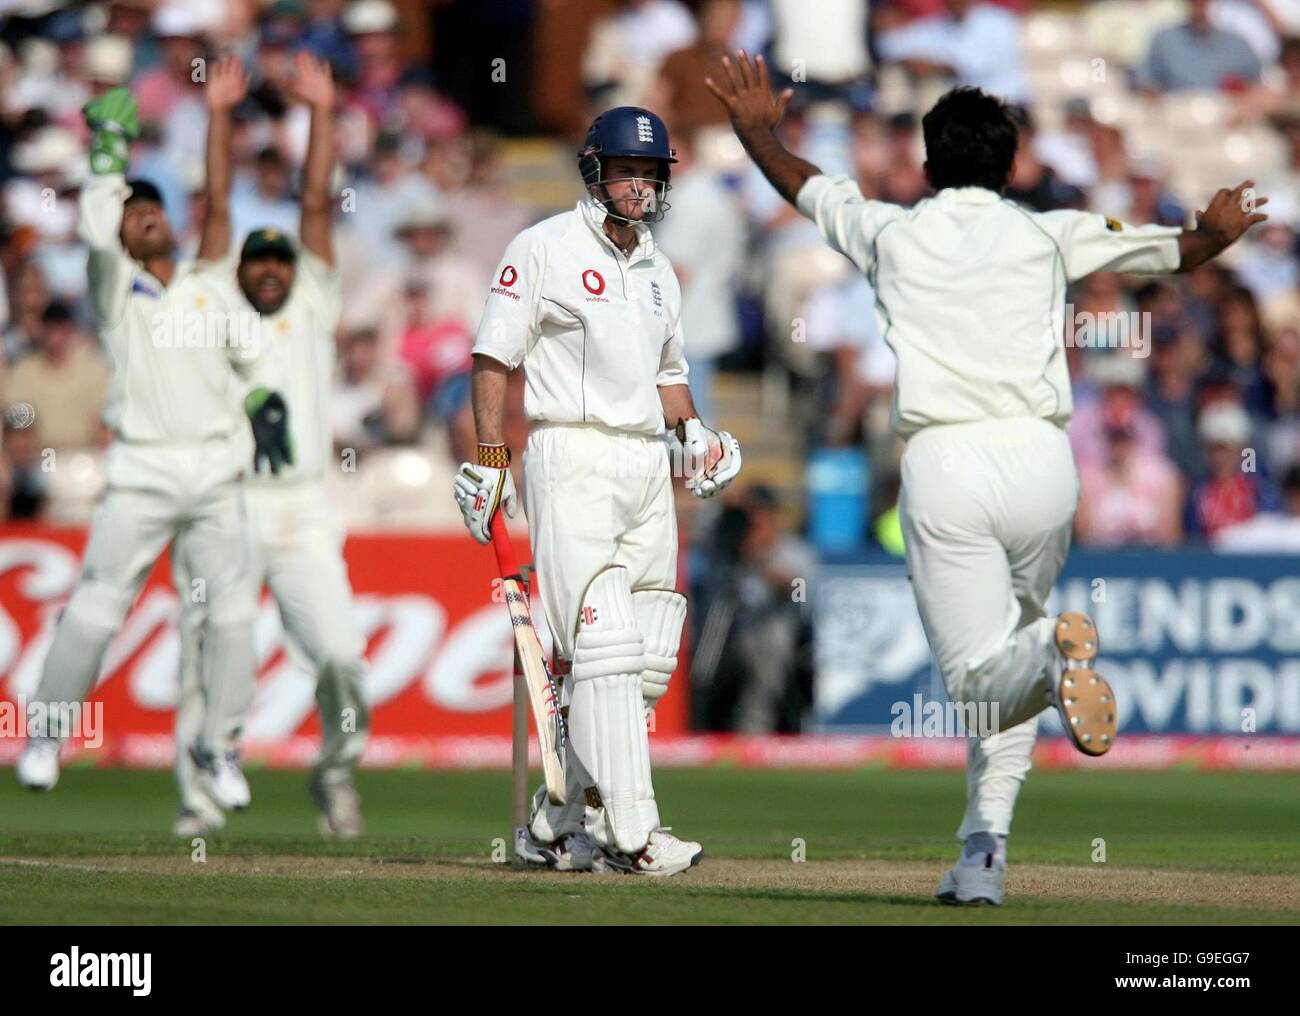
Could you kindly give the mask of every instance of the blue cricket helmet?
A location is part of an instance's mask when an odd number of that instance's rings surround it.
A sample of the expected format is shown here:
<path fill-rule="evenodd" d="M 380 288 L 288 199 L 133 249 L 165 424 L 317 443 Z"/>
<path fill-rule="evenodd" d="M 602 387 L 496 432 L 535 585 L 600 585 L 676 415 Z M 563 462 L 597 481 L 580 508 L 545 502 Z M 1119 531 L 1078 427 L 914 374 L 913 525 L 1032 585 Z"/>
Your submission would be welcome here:
<path fill-rule="evenodd" d="M 583 147 L 578 153 L 579 166 L 584 182 L 589 186 L 603 184 L 602 160 L 618 156 L 635 156 L 660 160 L 660 170 L 657 209 L 645 221 L 658 221 L 669 206 L 662 199 L 669 186 L 670 166 L 677 161 L 674 149 L 670 146 L 667 127 L 658 115 L 642 107 L 624 106 L 610 109 L 596 117 L 589 127 Z"/>

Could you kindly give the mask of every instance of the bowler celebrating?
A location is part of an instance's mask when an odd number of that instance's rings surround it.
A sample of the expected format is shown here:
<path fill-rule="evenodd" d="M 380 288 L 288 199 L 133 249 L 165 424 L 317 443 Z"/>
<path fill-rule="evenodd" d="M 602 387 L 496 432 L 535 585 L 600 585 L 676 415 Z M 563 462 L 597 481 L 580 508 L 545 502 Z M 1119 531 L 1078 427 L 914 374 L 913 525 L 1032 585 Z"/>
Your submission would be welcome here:
<path fill-rule="evenodd" d="M 1053 704 L 1078 749 L 1100 756 L 1113 745 L 1119 720 L 1110 686 L 1092 669 L 1100 643 L 1090 617 L 1074 611 L 1049 620 L 1043 608 L 1066 558 L 1079 483 L 1066 433 L 1072 406 L 1064 345 L 1065 285 L 1098 270 L 1157 275 L 1192 269 L 1212 258 L 1264 217 L 1246 200 L 1251 181 L 1216 195 L 1194 231 L 1128 224 L 1080 211 L 1031 212 L 1003 198 L 1018 144 L 1018 130 L 1002 102 L 976 89 L 954 89 L 923 117 L 927 179 L 937 193 L 910 209 L 867 199 L 847 177 L 829 177 L 783 148 L 773 133 L 792 92 L 772 97 L 762 56 L 753 65 L 742 51 L 708 85 L 726 107 L 739 140 L 770 182 L 872 281 L 885 339 L 898 357 L 893 410 L 894 429 L 907 443 L 902 460 L 901 511 L 907 562 L 924 628 L 951 700 L 961 706 L 996 705 L 999 731 L 968 741 L 968 808 L 958 833 L 964 844 L 958 863 L 941 880 L 938 896 L 946 902 L 999 904 L 1003 897 L 1006 842 L 1017 792 L 1029 769 L 1038 713 Z"/>
<path fill-rule="evenodd" d="M 525 372 L 525 411 L 532 425 L 523 462 L 524 500 L 541 597 L 558 656 L 572 668 L 564 683 L 569 728 L 566 805 L 553 806 L 539 790 L 526 836 L 515 848 L 528 861 L 557 867 L 665 876 L 687 869 L 702 857 L 700 844 L 677 839 L 661 826 L 650 773 L 646 719 L 674 672 L 687 601 L 676 588 L 677 536 L 666 429 L 672 428 L 680 442 L 688 488 L 702 498 L 721 490 L 740 472 L 740 446 L 727 432 L 713 432 L 698 419 L 689 393 L 678 280 L 646 224 L 664 216 L 673 153 L 662 119 L 646 109 L 619 106 L 594 119 L 578 159 L 588 196 L 575 208 L 521 232 L 510 244 L 496 274 L 474 347 L 473 400 L 479 445 L 476 463 L 463 463 L 453 486 L 466 523 L 477 542 L 488 543 L 492 518 L 499 506 L 515 516 L 516 494 L 502 425 L 507 373 L 522 364 Z"/>

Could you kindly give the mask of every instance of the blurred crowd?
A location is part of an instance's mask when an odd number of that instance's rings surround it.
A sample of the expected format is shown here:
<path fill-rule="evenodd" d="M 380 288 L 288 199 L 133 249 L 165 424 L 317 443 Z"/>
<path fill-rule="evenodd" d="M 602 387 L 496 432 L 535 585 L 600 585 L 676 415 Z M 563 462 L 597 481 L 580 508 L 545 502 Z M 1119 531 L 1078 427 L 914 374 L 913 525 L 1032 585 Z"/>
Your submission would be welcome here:
<path fill-rule="evenodd" d="M 655 232 L 681 277 L 694 392 L 703 415 L 742 436 L 749 482 L 712 514 L 684 514 L 695 553 L 732 575 L 730 630 L 762 629 L 769 659 L 797 651 L 800 624 L 758 626 L 793 562 L 874 545 L 898 554 L 898 445 L 888 428 L 894 362 L 875 314 L 872 287 L 777 196 L 745 158 L 704 80 L 735 47 L 766 54 L 778 82 L 796 89 L 782 133 L 787 144 L 828 172 L 854 176 L 867 197 L 910 205 L 926 196 L 919 117 L 952 84 L 980 85 L 1013 103 L 1023 138 L 1008 196 L 1038 210 L 1077 207 L 1134 223 L 1188 224 L 1217 188 L 1252 178 L 1272 217 L 1218 263 L 1170 280 L 1098 275 L 1070 288 L 1064 336 L 1075 385 L 1074 441 L 1082 482 L 1076 541 L 1100 547 L 1210 545 L 1233 551 L 1300 549 L 1300 265 L 1300 0 L 1110 0 L 1050 4 L 942 0 L 572 0 L 119 0 L 85 4 L 20 0 L 0 28 L 0 381 L 5 409 L 0 514 L 79 520 L 93 500 L 108 364 L 89 323 L 84 250 L 75 239 L 76 195 L 86 175 L 84 101 L 120 84 L 138 96 L 146 129 L 132 148 L 132 171 L 159 186 L 185 252 L 194 251 L 203 207 L 203 59 L 226 50 L 240 54 L 254 76 L 251 94 L 235 113 L 235 238 L 260 225 L 297 232 L 296 181 L 306 146 L 307 114 L 286 97 L 293 51 L 304 47 L 329 60 L 339 83 L 336 241 L 345 291 L 333 409 L 336 443 L 373 465 L 344 507 L 349 524 L 455 524 L 445 478 L 474 441 L 468 382 L 472 336 L 493 271 L 511 235 L 581 196 L 572 154 L 591 115 L 614 104 L 645 104 L 664 115 L 679 153 L 667 217 Z M 725 708 L 771 719 L 791 700 L 788 688 Z M 77 469 L 50 469 L 50 451 L 73 451 Z M 522 444 L 526 426 L 515 406 L 512 440 Z"/>

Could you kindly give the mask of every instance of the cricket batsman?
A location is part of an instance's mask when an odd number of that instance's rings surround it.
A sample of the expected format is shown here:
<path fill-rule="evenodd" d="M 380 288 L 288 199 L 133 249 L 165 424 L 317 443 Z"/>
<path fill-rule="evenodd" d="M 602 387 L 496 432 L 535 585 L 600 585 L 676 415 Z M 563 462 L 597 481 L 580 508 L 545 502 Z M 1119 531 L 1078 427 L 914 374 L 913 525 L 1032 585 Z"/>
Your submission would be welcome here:
<path fill-rule="evenodd" d="M 84 107 L 93 136 L 90 151 L 91 179 L 80 195 L 79 235 L 89 249 L 89 284 L 98 331 L 114 365 L 105 418 L 115 437 L 106 459 L 107 486 L 96 509 L 79 581 L 60 619 L 33 699 L 43 703 L 82 703 L 93 690 L 107 647 L 137 596 L 154 561 L 170 541 L 193 580 L 193 593 L 207 603 L 198 681 L 210 711 L 195 737 L 206 789 L 215 800 L 229 805 L 248 792 L 225 717 L 240 712 L 236 698 L 252 687 L 254 602 L 250 587 L 247 521 L 240 479 L 248 463 L 248 425 L 236 399 L 245 393 L 258 457 L 282 455 L 287 440 L 285 400 L 276 392 L 250 387 L 248 380 L 260 351 L 239 326 L 231 291 L 205 262 L 213 250 L 213 222 L 205 219 L 198 262 L 177 263 L 172 233 L 156 188 L 142 180 L 127 181 L 128 142 L 140 133 L 137 103 L 126 88 L 116 88 Z M 20 784 L 49 791 L 57 784 L 63 732 L 55 724 L 29 739 L 16 769 Z M 207 87 L 208 104 L 215 110 L 230 102 L 225 80 L 215 74 Z"/>
<path fill-rule="evenodd" d="M 296 55 L 292 91 L 311 108 L 310 133 L 303 177 L 299 247 L 277 229 L 258 229 L 246 237 L 237 264 L 229 257 L 231 159 L 229 106 L 213 112 L 208 153 L 209 214 L 225 272 L 237 283 L 240 308 L 258 317 L 260 340 L 284 377 L 284 392 L 294 409 L 289 426 L 290 458 L 272 460 L 270 471 L 251 476 L 244 485 L 252 537 L 251 594 L 255 600 L 264 582 L 276 600 L 286 634 L 315 671 L 323 747 L 310 779 L 310 792 L 321 813 L 321 831 L 326 837 L 355 838 L 363 832 L 360 801 L 351 776 L 366 744 L 369 716 L 363 690 L 365 644 L 352 614 L 352 594 L 342 553 L 344 533 L 325 492 L 325 473 L 332 451 L 329 403 L 335 356 L 334 338 L 341 310 L 341 281 L 333 256 L 330 178 L 333 165 L 334 85 L 328 64 L 302 51 Z M 180 700 L 176 718 L 176 744 L 190 744 L 210 714 L 195 665 L 206 606 L 187 595 L 192 580 L 183 558 L 174 561 L 174 576 L 183 606 Z M 173 831 L 181 837 L 200 835 L 223 824 L 222 812 L 207 795 L 191 755 L 178 750 L 176 772 L 182 807 Z M 221 68 L 237 80 L 241 97 L 248 83 L 239 64 L 231 58 Z M 245 708 L 252 700 L 252 684 L 232 702 Z M 246 718 L 243 712 L 227 717 L 227 726 L 238 729 Z"/>
<path fill-rule="evenodd" d="M 524 499 L 538 584 L 564 682 L 569 733 L 566 804 L 553 806 L 539 789 L 527 831 L 515 852 L 529 862 L 561 868 L 666 876 L 685 870 L 702 858 L 701 844 L 680 840 L 661 825 L 651 779 L 647 733 L 648 713 L 669 688 L 686 611 L 686 598 L 676 591 L 677 536 L 667 430 L 676 434 L 687 485 L 699 498 L 712 496 L 730 483 L 742 467 L 739 445 L 728 433 L 711 431 L 696 415 L 688 384 L 678 280 L 647 226 L 665 214 L 673 152 L 663 120 L 643 108 L 618 107 L 595 118 L 577 159 L 587 194 L 577 207 L 522 231 L 508 246 L 489 295 L 474 347 L 473 404 L 479 444 L 476 463 L 462 463 L 453 488 L 471 536 L 487 544 L 493 515 L 501 507 L 513 518 L 518 504 L 502 424 L 508 371 L 524 365 L 525 410 L 531 424 L 523 465 Z"/>
<path fill-rule="evenodd" d="M 1248 182 L 1215 195 L 1194 230 L 1126 224 L 1099 214 L 1069 210 L 1035 214 L 1003 198 L 1019 136 L 1005 104 L 977 89 L 957 88 L 943 96 L 923 119 L 927 177 L 936 194 L 909 209 L 867 199 L 847 176 L 829 177 L 783 148 L 774 133 L 792 92 L 773 97 L 762 56 L 753 64 L 742 51 L 706 83 L 726 108 L 738 138 L 774 188 L 816 224 L 831 247 L 848 257 L 872 281 L 886 340 L 898 358 L 892 422 L 903 440 L 901 512 L 908 568 L 927 637 L 952 703 L 996 706 L 997 730 L 969 739 L 967 810 L 957 834 L 964 844 L 956 865 L 943 875 L 937 895 L 946 902 L 1001 904 L 1012 809 L 1029 767 L 1038 713 L 1053 705 L 1078 750 L 1095 757 L 1113 746 L 1119 719 L 1110 685 L 1093 669 L 1100 639 L 1089 616 L 1076 612 L 1045 618 L 1045 604 L 1066 558 L 1079 487 L 1066 429 L 1073 407 L 1063 344 L 1066 285 L 1098 270 L 1157 276 L 1192 269 L 1213 258 L 1264 216 Z"/>

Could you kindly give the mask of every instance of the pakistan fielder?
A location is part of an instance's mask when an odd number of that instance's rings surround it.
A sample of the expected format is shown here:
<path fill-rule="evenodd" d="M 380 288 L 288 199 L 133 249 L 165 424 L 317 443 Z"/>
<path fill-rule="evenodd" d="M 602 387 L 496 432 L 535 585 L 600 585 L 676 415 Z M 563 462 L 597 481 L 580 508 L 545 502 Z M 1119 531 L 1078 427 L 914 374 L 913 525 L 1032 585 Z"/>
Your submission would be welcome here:
<path fill-rule="evenodd" d="M 1101 270 L 1156 275 L 1192 269 L 1216 255 L 1264 217 L 1248 199 L 1250 182 L 1216 195 L 1192 232 L 1152 225 L 1136 227 L 1096 214 L 1075 211 L 1031 212 L 1002 198 L 1018 143 L 1017 128 L 1002 102 L 975 89 L 955 89 L 940 99 L 923 120 L 927 177 L 937 194 L 909 209 L 867 199 L 847 177 L 830 177 L 785 150 L 773 134 L 792 92 L 772 97 L 762 56 L 752 64 L 742 51 L 708 85 L 724 104 L 741 143 L 775 188 L 818 226 L 828 243 L 870 277 L 887 341 L 898 358 L 893 411 L 895 431 L 907 442 L 902 461 L 902 515 L 907 561 L 921 618 L 951 701 L 961 706 L 997 706 L 998 730 L 968 741 L 968 808 L 958 833 L 964 844 L 957 864 L 943 875 L 937 895 L 947 902 L 1000 904 L 1013 806 L 1030 764 L 1038 712 L 1053 705 L 1078 749 L 1099 756 L 1113 745 L 1119 717 L 1110 687 L 1093 668 L 1100 641 L 1090 618 L 1076 611 L 1047 619 L 1044 607 L 1067 553 L 1079 486 L 1066 431 L 1072 405 L 1063 341 L 1065 284 Z"/>
<path fill-rule="evenodd" d="M 477 463 L 463 463 L 453 486 L 467 525 L 477 542 L 488 543 L 492 516 L 500 505 L 513 517 L 517 497 L 502 425 L 507 372 L 524 365 L 525 411 L 532 424 L 523 462 L 524 501 L 542 601 L 558 655 L 570 668 L 562 690 L 568 700 L 567 803 L 556 807 L 539 790 L 529 825 L 516 853 L 530 862 L 552 866 L 662 876 L 684 871 L 702 857 L 700 844 L 681 840 L 661 826 L 651 778 L 646 724 L 649 711 L 666 692 L 675 664 L 687 602 L 676 590 L 677 536 L 666 429 L 677 434 L 688 487 L 699 497 L 713 496 L 733 479 L 741 467 L 739 445 L 729 434 L 708 429 L 696 416 L 688 385 L 678 281 L 646 225 L 664 216 L 673 153 L 663 121 L 647 109 L 620 106 L 595 118 L 577 159 L 588 196 L 572 209 L 521 232 L 506 249 L 474 345 L 473 398 L 479 445 Z"/>
<path fill-rule="evenodd" d="M 211 253 L 212 221 L 205 221 L 200 262 L 176 263 L 171 231 L 157 190 L 145 181 L 126 181 L 127 145 L 139 133 L 138 106 L 126 88 L 117 88 L 85 106 L 85 117 L 93 133 L 90 154 L 92 177 L 81 193 L 79 233 L 89 248 L 89 283 L 98 330 L 113 362 L 113 377 L 104 417 L 116 436 L 106 458 L 107 487 L 97 507 L 79 581 L 58 624 L 34 699 L 44 703 L 81 703 L 92 691 L 107 647 L 135 599 L 154 561 L 170 540 L 207 605 L 199 683 L 210 712 L 195 737 L 207 792 L 216 800 L 233 804 L 248 791 L 224 717 L 240 712 L 236 699 L 251 687 L 254 605 L 248 580 L 248 537 L 241 477 L 247 465 L 247 426 L 237 402 L 246 393 L 258 455 L 279 455 L 287 439 L 285 403 L 279 393 L 249 387 L 236 371 L 248 374 L 258 358 L 258 345 L 233 310 L 233 293 L 202 259 Z M 16 769 L 19 782 L 34 789 L 52 789 L 58 780 L 61 730 L 50 728 L 29 739 Z M 230 81 L 218 66 L 210 77 L 206 96 L 213 111 L 231 105 Z"/>
<path fill-rule="evenodd" d="M 333 163 L 334 86 L 328 65 L 303 51 L 295 57 L 294 94 L 311 108 L 310 133 L 302 186 L 300 249 L 274 228 L 254 231 L 245 239 L 237 265 L 228 259 L 224 267 L 237 280 L 241 307 L 258 317 L 261 341 L 284 375 L 284 390 L 294 409 L 289 429 L 293 461 L 272 463 L 271 472 L 250 477 L 245 489 L 252 535 L 252 581 L 254 598 L 265 581 L 276 601 L 286 633 L 315 671 L 323 746 L 309 788 L 321 812 L 321 831 L 328 837 L 353 838 L 362 834 L 360 803 L 351 774 L 365 747 L 369 712 L 362 692 L 365 644 L 352 614 L 352 596 L 342 552 L 344 534 L 325 491 L 325 473 L 333 450 L 328 409 L 335 357 L 334 338 L 341 309 L 341 285 L 332 250 L 330 180 Z M 174 573 L 183 606 L 181 695 L 176 720 L 176 743 L 187 744 L 203 726 L 207 713 L 195 662 L 206 606 L 189 596 L 190 579 L 184 558 L 176 559 Z M 186 838 L 221 825 L 222 814 L 207 797 L 190 754 L 178 751 L 176 772 L 182 807 L 174 831 Z M 215 216 L 230 244 L 229 189 L 231 179 L 228 110 L 213 117 L 218 143 L 209 146 L 209 218 Z M 241 714 L 227 718 L 230 726 L 239 728 L 245 717 Z M 236 699 L 246 706 L 251 694 Z"/>

